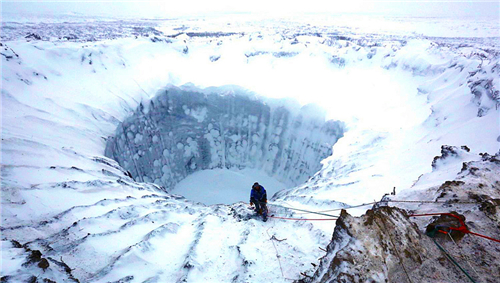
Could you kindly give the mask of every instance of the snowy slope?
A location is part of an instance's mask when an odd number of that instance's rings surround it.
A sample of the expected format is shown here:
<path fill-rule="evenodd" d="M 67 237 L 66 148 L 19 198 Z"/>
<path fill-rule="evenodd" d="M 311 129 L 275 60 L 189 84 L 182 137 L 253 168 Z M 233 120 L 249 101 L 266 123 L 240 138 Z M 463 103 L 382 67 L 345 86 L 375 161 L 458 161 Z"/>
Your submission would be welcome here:
<path fill-rule="evenodd" d="M 377 200 L 387 191 L 408 189 L 407 199 L 420 187 L 412 185 L 422 173 L 432 172 L 431 162 L 444 144 L 469 146 L 472 153 L 447 164 L 449 172 L 421 178 L 421 184 L 439 184 L 458 172 L 463 161 L 476 160 L 479 152 L 496 153 L 499 148 L 498 43 L 497 28 L 481 22 L 468 24 L 481 27 L 481 38 L 442 38 L 442 34 L 414 34 L 390 30 L 374 34 L 325 20 L 310 26 L 290 20 L 236 21 L 228 26 L 226 19 L 212 21 L 112 22 L 30 24 L 2 22 L 2 275 L 21 281 L 33 276 L 59 281 L 70 280 L 109 282 L 120 279 L 141 282 L 273 281 L 301 278 L 300 272 L 312 274 L 313 266 L 324 253 L 317 247 L 326 247 L 334 226 L 332 222 L 296 222 L 272 219 L 266 224 L 254 218 L 244 204 L 206 206 L 168 193 L 157 184 L 136 182 L 114 161 L 104 157 L 106 142 L 120 123 L 130 117 L 142 102 L 146 103 L 168 84 L 180 86 L 190 82 L 201 88 L 236 84 L 268 98 L 294 97 L 302 105 L 316 102 L 325 109 L 327 119 L 343 120 L 347 126 L 346 134 L 335 145 L 319 171 L 306 183 L 279 192 L 272 200 L 274 204 L 318 210 Z M 23 268 L 23 257 L 31 252 L 25 249 L 39 250 L 51 265 L 45 273 L 32 262 Z M 73 269 L 70 275 L 55 262 L 63 262 Z M 23 39 L 27 30 L 40 35 Z M 446 23 L 461 28 L 462 21 Z M 274 209 L 281 216 L 292 214 Z M 362 215 L 368 206 L 354 213 Z M 25 247 L 18 247 L 11 240 L 21 243 Z M 280 255 L 277 259 L 272 240 Z"/>
<path fill-rule="evenodd" d="M 398 106 L 385 111 L 386 120 L 381 123 L 372 124 L 370 119 L 367 125 L 361 121 L 353 125 L 341 140 L 335 145 L 332 156 L 323 161 L 324 167 L 311 180 L 287 193 L 289 199 L 293 196 L 310 195 L 311 190 L 315 191 L 314 196 L 321 199 L 332 198 L 344 202 L 362 203 L 378 199 L 381 193 L 391 192 L 395 186 L 397 191 L 410 188 L 420 175 L 431 171 L 431 161 L 440 151 L 441 145 L 468 145 L 476 157 L 470 155 L 467 160 L 475 160 L 480 152 L 498 152 L 499 148 L 500 127 L 498 78 L 498 50 L 487 53 L 483 50 L 471 51 L 471 47 L 444 47 L 429 41 L 414 42 L 411 53 L 404 49 L 401 50 L 401 58 L 397 54 L 386 67 L 410 71 L 417 76 L 421 83 L 406 96 L 398 95 Z M 443 182 L 453 176 L 444 176 L 436 182 Z M 456 161 L 455 174 L 462 164 Z M 462 55 L 468 50 L 469 60 Z M 484 59 L 475 53 L 481 54 L 489 59 Z M 408 98 L 407 105 L 402 101 Z"/>

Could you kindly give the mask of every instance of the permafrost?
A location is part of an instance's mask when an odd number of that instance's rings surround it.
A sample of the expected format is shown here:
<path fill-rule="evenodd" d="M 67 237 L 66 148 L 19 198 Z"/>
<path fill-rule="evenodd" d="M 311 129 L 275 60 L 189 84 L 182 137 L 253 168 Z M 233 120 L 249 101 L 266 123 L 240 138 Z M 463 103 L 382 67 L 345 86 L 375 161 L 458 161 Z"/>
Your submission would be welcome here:
<path fill-rule="evenodd" d="M 5 25 L 3 39 L 16 32 L 20 36 L 3 44 L 2 129 L 2 282 L 71 282 L 72 278 L 87 282 L 288 282 L 292 279 L 315 282 L 356 281 L 397 282 L 467 282 L 467 278 L 424 233 L 432 217 L 405 217 L 412 213 L 456 212 L 465 216 L 469 230 L 493 237 L 500 235 L 498 223 L 499 175 L 498 163 L 489 158 L 478 163 L 462 163 L 476 158 L 471 154 L 439 161 L 435 171 L 420 178 L 417 187 L 411 185 L 420 174 L 431 170 L 432 158 L 443 144 L 466 145 L 474 152 L 498 152 L 498 38 L 431 37 L 415 33 L 406 35 L 374 34 L 346 27 L 305 25 L 303 19 L 297 24 L 263 22 L 242 35 L 213 38 L 175 36 L 135 38 L 115 27 L 125 27 L 124 22 L 85 24 L 75 33 L 75 24 L 35 25 L 17 22 Z M 146 98 L 159 87 L 156 82 L 189 81 L 202 85 L 229 83 L 258 87 L 271 81 L 279 85 L 283 67 L 288 65 L 295 81 L 286 90 L 325 89 L 325 93 L 354 98 L 352 104 L 337 102 L 351 112 L 376 101 L 387 101 L 393 89 L 396 112 L 382 113 L 397 121 L 420 111 L 424 117 L 402 123 L 404 129 L 364 128 L 358 122 L 338 144 L 319 172 L 305 184 L 277 195 L 269 204 L 297 206 L 313 211 L 339 209 L 338 200 L 354 205 L 373 200 L 397 186 L 396 200 L 413 201 L 375 209 L 358 219 L 343 212 L 331 238 L 332 223 L 272 219 L 264 224 L 244 203 L 206 206 L 158 191 L 156 184 L 133 182 L 116 163 L 101 156 L 104 149 L 101 137 L 111 135 L 135 101 Z M 179 179 L 190 172 L 213 167 L 257 167 L 285 180 L 298 173 L 285 170 L 287 150 L 295 152 L 296 160 L 320 167 L 312 161 L 314 142 L 324 131 L 311 131 L 306 122 L 322 128 L 325 119 L 301 117 L 296 106 L 283 107 L 284 101 L 257 100 L 244 96 L 218 94 L 208 95 L 173 89 L 140 109 L 108 144 L 138 180 L 162 181 L 164 167 Z M 477 282 L 498 282 L 498 250 L 492 241 L 466 236 L 456 244 L 451 241 L 442 243 Z M 167 21 L 172 28 L 207 34 L 217 29 L 213 25 L 208 32 L 205 23 Z M 498 27 L 486 22 L 454 22 L 491 35 Z M 77 34 L 81 41 L 51 40 L 61 35 L 61 31 Z M 235 160 L 238 140 L 243 145 L 246 140 L 246 159 Z M 238 78 L 256 69 L 265 76 L 251 78 L 251 85 Z M 107 41 L 86 42 L 85 31 L 93 38 L 100 28 Z M 430 22 L 398 19 L 398 26 L 421 26 Z M 465 31 L 453 22 L 434 19 L 438 28 L 443 23 L 457 31 Z M 28 30 L 51 41 L 24 39 Z M 383 85 L 365 92 L 356 85 Z M 279 216 L 310 217 L 281 210 Z M 300 52 L 296 57 L 280 57 L 281 52 Z M 219 101 L 218 112 L 208 106 L 212 101 Z M 273 142 L 279 145 L 277 153 L 268 151 Z M 279 129 L 278 143 L 270 133 Z M 328 86 L 320 83 L 315 79 L 328 78 Z M 415 94 L 421 99 L 398 100 Z M 392 81 L 406 87 L 392 89 Z M 224 23 L 221 32 L 234 29 Z M 347 210 L 353 216 L 365 211 Z M 298 130 L 293 121 L 303 121 Z M 129 26 L 146 25 L 142 20 Z M 476 201 L 464 205 L 455 201 Z M 249 143 L 255 144 L 256 152 L 252 152 Z M 412 72 L 411 79 L 400 74 Z M 344 83 L 349 93 L 340 91 Z M 316 65 L 320 59 L 327 68 Z M 337 65 L 346 69 L 336 73 Z"/>
<path fill-rule="evenodd" d="M 307 106 L 297 109 L 296 105 L 291 106 L 286 100 L 261 100 L 251 97 L 242 91 L 224 92 L 222 88 L 201 91 L 170 88 L 160 93 L 145 105 L 141 104 L 133 115 L 118 126 L 115 136 L 108 139 L 105 154 L 119 162 L 138 181 L 152 182 L 170 189 L 187 176 L 195 171 L 215 168 L 236 169 L 251 168 L 261 170 L 285 184 L 295 186 L 305 181 L 321 168 L 320 161 L 332 154 L 332 146 L 343 134 L 343 126 L 341 122 L 333 121 L 325 121 L 325 117 L 312 107 Z"/>

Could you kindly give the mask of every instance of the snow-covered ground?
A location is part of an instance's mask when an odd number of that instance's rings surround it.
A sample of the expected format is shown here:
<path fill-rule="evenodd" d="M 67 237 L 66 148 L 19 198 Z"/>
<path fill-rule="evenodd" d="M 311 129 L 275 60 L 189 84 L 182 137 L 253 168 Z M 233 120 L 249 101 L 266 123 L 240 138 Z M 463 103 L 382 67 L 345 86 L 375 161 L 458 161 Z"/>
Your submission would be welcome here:
<path fill-rule="evenodd" d="M 210 205 L 223 203 L 230 204 L 241 201 L 248 202 L 250 198 L 250 190 L 253 183 L 257 181 L 265 187 L 269 198 L 277 192 L 286 188 L 286 186 L 263 172 L 255 169 L 232 170 L 226 169 L 210 169 L 196 172 L 190 175 L 176 185 L 172 193 L 181 195 L 191 200 L 196 201 Z"/>
<path fill-rule="evenodd" d="M 57 281 L 70 280 L 109 282 L 121 279 L 137 282 L 209 282 L 284 281 L 301 278 L 300 272 L 312 273 L 323 252 L 317 247 L 327 247 L 334 225 L 333 221 L 299 222 L 273 219 L 263 224 L 243 203 L 218 195 L 224 205 L 206 206 L 191 194 L 206 200 L 214 185 L 224 191 L 217 174 L 232 174 L 224 182 L 233 181 L 246 192 L 237 198 L 247 203 L 250 184 L 257 181 L 272 189 L 284 188 L 260 176 L 261 172 L 214 171 L 204 178 L 191 179 L 206 172 L 198 171 L 180 183 L 174 193 L 184 194 L 187 199 L 171 194 L 157 184 L 136 182 L 114 161 L 103 156 L 107 141 L 119 125 L 168 85 L 203 88 L 236 85 L 268 98 L 293 98 L 301 105 L 316 103 L 325 110 L 326 118 L 343 121 L 347 127 L 344 136 L 333 147 L 331 156 L 322 161 L 322 169 L 303 184 L 282 190 L 271 200 L 271 204 L 314 210 L 332 209 L 376 200 L 396 187 L 396 196 L 425 199 L 425 189 L 448 180 L 458 173 L 463 162 L 477 159 L 480 152 L 497 153 L 500 147 L 499 82 L 499 27 L 495 19 L 422 19 L 380 18 L 354 21 L 344 17 L 291 19 L 211 18 L 188 20 L 84 20 L 70 18 L 38 21 L 4 17 L 2 23 L 2 215 L 2 275 L 20 281 L 33 276 Z M 470 147 L 470 152 L 432 168 L 431 163 L 444 144 Z M 44 272 L 34 264 L 22 265 L 30 250 L 40 250 L 51 266 Z M 291 212 L 270 206 L 272 212 L 280 216 L 292 216 Z M 363 207 L 353 214 L 362 214 L 368 207 Z M 236 173 L 245 175 L 236 183 Z M 423 177 L 412 187 L 421 174 L 432 173 Z M 26 246 L 20 248 L 11 239 Z M 74 270 L 69 273 L 62 263 Z"/>

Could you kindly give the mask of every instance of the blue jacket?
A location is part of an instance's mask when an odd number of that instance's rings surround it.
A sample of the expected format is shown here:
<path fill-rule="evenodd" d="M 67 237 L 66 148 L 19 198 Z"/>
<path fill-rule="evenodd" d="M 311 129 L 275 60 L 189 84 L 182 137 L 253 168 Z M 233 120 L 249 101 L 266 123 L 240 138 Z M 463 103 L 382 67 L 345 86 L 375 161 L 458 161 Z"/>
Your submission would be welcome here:
<path fill-rule="evenodd" d="M 260 185 L 258 189 L 251 189 L 250 201 L 251 203 L 254 198 L 256 201 L 263 202 L 267 201 L 267 196 L 266 191 L 264 187 Z"/>

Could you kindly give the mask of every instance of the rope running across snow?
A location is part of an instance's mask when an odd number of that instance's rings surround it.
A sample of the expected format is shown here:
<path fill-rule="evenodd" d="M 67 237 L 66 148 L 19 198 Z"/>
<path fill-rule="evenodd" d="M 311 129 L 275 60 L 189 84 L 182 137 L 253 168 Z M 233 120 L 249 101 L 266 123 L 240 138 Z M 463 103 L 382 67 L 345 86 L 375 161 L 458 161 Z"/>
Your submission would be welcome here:
<path fill-rule="evenodd" d="M 414 201 L 410 200 L 406 201 L 390 200 L 382 201 L 367 203 L 359 205 L 330 210 L 318 211 L 311 211 L 272 204 L 269 204 L 272 206 L 303 212 L 299 214 L 316 214 L 324 216 L 333 217 L 330 219 L 316 219 L 294 218 L 272 216 L 268 217 L 273 218 L 287 220 L 306 221 L 333 220 L 337 220 L 339 216 L 323 213 L 347 209 L 354 208 L 386 202 L 417 203 L 450 203 L 446 201 Z M 460 223 L 460 227 L 449 227 L 450 230 L 454 230 L 482 237 L 500 243 L 500 240 L 476 233 L 472 232 L 468 229 L 463 221 L 459 216 L 449 213 L 428 213 L 426 214 L 414 214 L 408 215 L 409 217 L 428 216 L 447 215 L 456 218 Z M 462 268 L 454 258 L 433 238 L 433 240 L 437 247 L 446 255 L 448 259 L 462 271 L 468 278 L 471 282 L 475 283 L 474 279 L 468 274 L 466 270 Z M 400 255 L 390 234 L 389 236 L 391 243 L 394 248 L 409 282 L 412 283 L 411 279 Z M 276 246 L 269 234 L 267 230 L 265 231 L 270 238 L 270 240 L 275 248 L 276 254 L 283 278 L 287 279 L 284 275 Z M 453 203 L 470 204 L 480 204 L 480 202 L 473 202 L 467 201 L 459 202 L 461 201 Z M 447 234 L 453 241 L 458 246 L 449 233 L 442 231 L 437 231 Z M 477 272 L 466 258 L 468 264 L 478 276 Z M 381 222 L 385 229 L 387 228 L 384 222 Z"/>
<path fill-rule="evenodd" d="M 310 213 L 319 215 L 331 217 L 338 218 L 338 216 L 337 215 L 325 214 L 326 213 L 312 211 L 300 209 L 288 207 L 283 206 L 274 204 L 270 204 L 268 205 L 273 206 L 287 209 Z"/>
<path fill-rule="evenodd" d="M 269 204 L 267 205 L 298 211 L 302 212 L 296 214 L 314 214 L 331 217 L 338 218 L 337 215 L 326 214 L 325 212 L 331 212 L 350 209 L 355 208 L 372 205 L 385 202 L 404 203 L 450 203 L 446 201 L 428 201 L 406 200 L 386 200 L 382 201 L 376 201 L 368 203 L 365 203 L 358 205 L 351 206 L 335 209 L 319 211 L 311 211 L 300 209 L 273 204 Z M 271 218 L 275 218 L 289 220 L 307 220 L 311 221 L 326 220 L 336 220 L 334 219 L 313 219 L 293 218 L 289 218 L 272 216 Z M 454 203 L 469 204 L 478 204 L 478 202 L 463 201 L 459 201 Z"/>
<path fill-rule="evenodd" d="M 269 205 L 286 209 L 303 212 L 299 214 L 316 214 L 331 217 L 330 219 L 316 219 L 294 218 L 274 216 L 268 216 L 271 218 L 300 221 L 320 221 L 337 220 L 339 216 L 323 213 L 328 212 L 365 206 L 383 202 L 422 203 L 448 203 L 450 202 L 438 201 L 407 201 L 390 200 L 386 201 L 382 201 L 367 203 L 359 205 L 323 211 L 311 211 L 272 204 Z M 409 217 L 428 216 L 447 215 L 456 218 L 460 223 L 460 227 L 449 227 L 450 230 L 454 230 L 482 237 L 500 243 L 500 240 L 469 231 L 462 219 L 458 216 L 450 213 L 428 213 L 426 214 L 414 214 L 408 215 Z M 433 238 L 433 240 L 437 247 L 445 254 L 447 258 L 465 274 L 471 282 L 475 283 L 474 279 L 468 274 L 466 270 L 462 268 L 454 258 Z M 412 281 L 400 255 L 390 234 L 389 237 L 392 245 L 396 252 L 402 266 L 408 282 L 412 283 Z M 276 254 L 283 278 L 288 279 L 284 275 L 279 256 L 276 246 L 268 232 L 269 228 L 266 232 L 275 249 Z M 480 204 L 480 202 L 455 202 L 453 203 L 472 204 Z M 453 241 L 458 246 L 449 233 L 442 231 L 437 231 L 447 234 Z M 472 266 L 468 260 L 467 261 L 472 270 L 478 275 L 476 270 Z M 381 222 L 386 230 L 385 223 Z"/>
<path fill-rule="evenodd" d="M 270 228 L 266 230 L 266 234 L 268 235 L 269 239 L 272 243 L 276 252 L 276 256 L 278 260 L 279 265 L 283 278 L 285 278 L 281 264 L 280 260 L 280 256 L 279 255 L 275 244 L 272 240 L 270 234 L 269 236 L 268 230 L 272 228 Z"/>
<path fill-rule="evenodd" d="M 268 235 L 269 239 L 272 243 L 276 252 L 276 257 L 278 261 L 282 276 L 285 280 L 297 281 L 299 281 L 295 279 L 291 279 L 284 276 L 284 274 L 281 263 L 280 258 L 281 257 L 278 252 L 277 248 L 273 240 L 281 241 L 283 240 L 277 240 L 274 236 L 274 235 L 271 237 L 268 232 L 271 228 L 270 228 L 266 230 L 266 234 Z"/>
<path fill-rule="evenodd" d="M 339 216 L 323 213 L 325 212 L 329 212 L 360 207 L 374 204 L 384 202 L 401 202 L 424 203 L 447 203 L 449 202 L 429 201 L 414 201 L 410 200 L 406 201 L 392 200 L 382 201 L 367 203 L 359 205 L 353 206 L 330 210 L 318 211 L 312 211 L 294 208 L 273 204 L 268 205 L 286 209 L 298 211 L 303 212 L 303 214 L 314 214 L 331 217 L 333 218 L 329 219 L 313 219 L 297 218 L 293 218 L 273 216 L 268 216 L 271 218 L 281 219 L 285 220 L 306 221 L 320 221 L 337 220 Z M 500 240 L 496 239 L 477 233 L 468 230 L 462 220 L 455 215 L 448 213 L 432 213 L 428 214 L 417 214 L 409 215 L 410 217 L 421 216 L 447 215 L 457 218 L 460 221 L 461 225 L 459 228 L 450 227 L 450 229 L 459 231 L 481 237 L 500 243 Z M 471 204 L 479 204 L 479 202 L 467 202 L 456 202 L 454 203 Z"/>
<path fill-rule="evenodd" d="M 339 218 L 323 219 L 314 219 L 296 218 L 290 218 L 274 216 L 269 216 L 269 218 L 272 218 L 286 220 L 304 221 L 331 221 L 336 220 Z"/>
<path fill-rule="evenodd" d="M 397 203 L 430 203 L 443 204 L 447 203 L 451 204 L 453 203 L 468 204 L 480 204 L 480 202 L 466 201 L 448 202 L 450 201 L 433 201 L 413 200 L 384 200 L 380 201 L 376 201 L 368 203 L 366 203 L 358 205 L 350 206 L 342 208 L 328 210 L 318 211 L 319 212 L 328 212 L 339 211 L 343 209 L 349 209 L 361 207 L 371 205 L 378 203 L 390 202 Z"/>
<path fill-rule="evenodd" d="M 300 209 L 273 204 L 268 204 L 268 205 L 301 212 L 296 214 L 314 214 L 331 217 L 336 219 L 315 219 L 293 218 L 280 217 L 274 216 L 270 216 L 270 218 L 273 218 L 286 220 L 309 221 L 318 221 L 331 220 L 335 220 L 339 217 L 336 215 L 327 214 L 324 212 L 330 212 L 339 211 L 345 209 L 345 210 L 355 208 L 372 205 L 383 202 L 406 203 L 449 203 L 446 201 L 425 201 L 403 200 L 386 200 L 382 201 L 376 201 L 368 203 L 335 209 L 319 211 L 312 211 Z M 477 204 L 478 202 L 463 201 L 455 202 L 455 203 L 470 204 Z"/>

